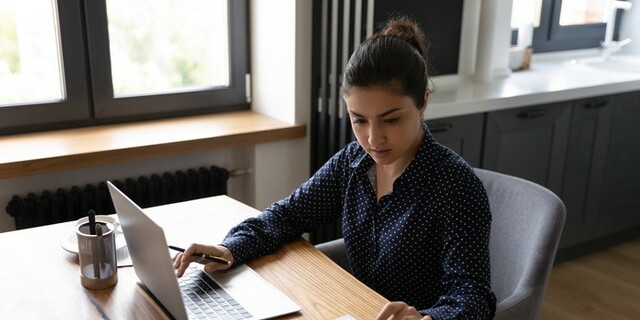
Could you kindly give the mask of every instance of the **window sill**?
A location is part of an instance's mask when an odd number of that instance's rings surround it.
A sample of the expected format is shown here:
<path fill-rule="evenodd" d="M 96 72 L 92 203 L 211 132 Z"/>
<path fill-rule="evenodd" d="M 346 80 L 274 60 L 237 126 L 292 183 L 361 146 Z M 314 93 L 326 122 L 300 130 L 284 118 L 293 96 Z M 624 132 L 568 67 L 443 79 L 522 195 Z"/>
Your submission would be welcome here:
<path fill-rule="evenodd" d="M 110 164 L 120 162 L 166 156 L 270 142 L 289 139 L 304 138 L 307 126 L 299 124 L 290 124 L 250 111 L 235 112 L 142 122 L 71 129 L 0 137 L 0 179 L 34 175 Z"/>

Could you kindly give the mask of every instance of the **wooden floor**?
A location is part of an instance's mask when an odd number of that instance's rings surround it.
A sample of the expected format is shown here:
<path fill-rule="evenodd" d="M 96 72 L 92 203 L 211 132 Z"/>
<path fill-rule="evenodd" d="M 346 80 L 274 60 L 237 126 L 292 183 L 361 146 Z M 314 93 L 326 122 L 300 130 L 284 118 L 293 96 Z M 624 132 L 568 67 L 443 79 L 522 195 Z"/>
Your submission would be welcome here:
<path fill-rule="evenodd" d="M 568 320 L 606 319 L 610 320 L 623 319 L 640 319 L 640 238 L 632 241 L 586 256 L 554 266 L 545 298 L 541 320 L 553 320 L 557 319 Z"/>

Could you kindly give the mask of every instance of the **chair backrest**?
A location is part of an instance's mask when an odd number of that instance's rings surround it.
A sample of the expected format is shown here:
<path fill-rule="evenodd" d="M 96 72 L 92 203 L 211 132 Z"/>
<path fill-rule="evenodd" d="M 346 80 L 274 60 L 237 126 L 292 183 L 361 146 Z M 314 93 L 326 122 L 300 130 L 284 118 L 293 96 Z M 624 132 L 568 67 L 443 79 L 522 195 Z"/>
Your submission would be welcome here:
<path fill-rule="evenodd" d="M 332 240 L 322 243 L 316 245 L 315 247 L 326 255 L 337 264 L 344 269 L 350 273 L 352 273 L 347 257 L 345 243 L 343 237 L 338 239 Z"/>
<path fill-rule="evenodd" d="M 492 214 L 492 224 L 490 237 L 491 285 L 497 298 L 496 319 L 539 319 L 546 288 L 564 223 L 566 212 L 563 202 L 551 191 L 535 183 L 519 178 L 482 169 L 474 169 L 487 191 Z M 349 272 L 349 269 L 343 238 L 316 245 L 316 247 Z"/>
<path fill-rule="evenodd" d="M 492 224 L 490 238 L 491 284 L 497 299 L 496 319 L 539 319 L 546 288 L 565 220 L 566 212 L 563 202 L 551 191 L 535 183 L 516 177 L 481 169 L 475 169 L 476 173 L 483 183 L 487 192 L 492 214 Z"/>

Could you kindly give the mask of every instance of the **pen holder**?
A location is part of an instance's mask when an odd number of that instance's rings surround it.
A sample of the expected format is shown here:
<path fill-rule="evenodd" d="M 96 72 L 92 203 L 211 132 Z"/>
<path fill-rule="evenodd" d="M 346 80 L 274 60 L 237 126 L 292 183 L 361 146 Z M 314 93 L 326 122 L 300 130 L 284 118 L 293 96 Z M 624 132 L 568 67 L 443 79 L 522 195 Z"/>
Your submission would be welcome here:
<path fill-rule="evenodd" d="M 115 239 L 115 226 L 111 223 L 102 221 L 98 221 L 95 226 L 97 233 L 92 235 L 90 223 L 85 223 L 78 225 L 76 230 L 78 243 L 78 252 L 80 268 L 81 283 L 85 288 L 92 289 L 104 289 L 115 285 L 118 281 L 117 272 L 117 263 Z"/>

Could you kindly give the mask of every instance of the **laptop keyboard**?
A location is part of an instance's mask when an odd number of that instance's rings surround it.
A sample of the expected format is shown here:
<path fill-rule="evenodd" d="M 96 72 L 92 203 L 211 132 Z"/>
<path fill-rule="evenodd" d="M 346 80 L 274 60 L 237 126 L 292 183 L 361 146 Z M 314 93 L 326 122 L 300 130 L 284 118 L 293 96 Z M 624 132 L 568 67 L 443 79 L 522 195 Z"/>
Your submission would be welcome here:
<path fill-rule="evenodd" d="M 200 269 L 193 267 L 189 267 L 183 276 L 178 279 L 180 287 L 182 292 L 183 300 L 190 318 L 199 319 L 223 319 L 236 320 L 250 318 L 251 314 L 248 312 L 215 282 Z"/>

